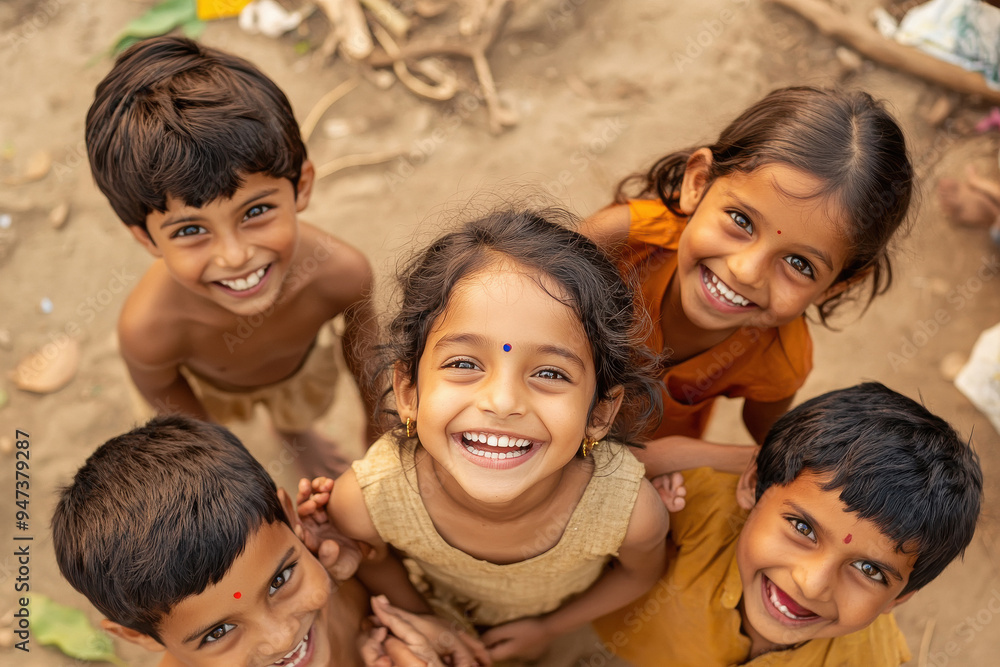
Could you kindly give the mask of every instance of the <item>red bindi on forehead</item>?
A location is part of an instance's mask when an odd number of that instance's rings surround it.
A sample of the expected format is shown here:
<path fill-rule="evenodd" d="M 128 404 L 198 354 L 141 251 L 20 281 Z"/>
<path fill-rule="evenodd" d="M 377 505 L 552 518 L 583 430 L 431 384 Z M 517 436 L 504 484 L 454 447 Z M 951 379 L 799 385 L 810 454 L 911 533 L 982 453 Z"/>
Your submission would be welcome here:
<path fill-rule="evenodd" d="M 851 542 L 852 538 L 852 534 L 847 534 L 843 541 L 845 544 L 849 544 Z"/>

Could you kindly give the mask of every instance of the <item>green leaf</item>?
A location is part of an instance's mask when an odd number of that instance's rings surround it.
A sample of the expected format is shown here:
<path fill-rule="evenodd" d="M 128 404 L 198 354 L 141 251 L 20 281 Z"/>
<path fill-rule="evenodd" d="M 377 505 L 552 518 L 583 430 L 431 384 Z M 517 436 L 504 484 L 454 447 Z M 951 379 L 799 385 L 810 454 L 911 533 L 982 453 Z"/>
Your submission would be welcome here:
<path fill-rule="evenodd" d="M 197 30 L 196 24 L 203 24 L 197 17 L 196 0 L 163 0 L 149 10 L 143 15 L 131 21 L 117 38 L 113 49 L 113 53 L 118 53 L 136 42 L 146 38 L 168 33 L 178 27 L 184 26 L 187 33 Z"/>
<path fill-rule="evenodd" d="M 91 661 L 105 661 L 124 667 L 126 663 L 115 654 L 111 638 L 105 633 L 94 628 L 81 610 L 59 604 L 41 594 L 33 593 L 30 595 L 29 614 L 29 625 L 32 636 L 42 645 L 54 645 L 67 655 L 74 658 Z"/>

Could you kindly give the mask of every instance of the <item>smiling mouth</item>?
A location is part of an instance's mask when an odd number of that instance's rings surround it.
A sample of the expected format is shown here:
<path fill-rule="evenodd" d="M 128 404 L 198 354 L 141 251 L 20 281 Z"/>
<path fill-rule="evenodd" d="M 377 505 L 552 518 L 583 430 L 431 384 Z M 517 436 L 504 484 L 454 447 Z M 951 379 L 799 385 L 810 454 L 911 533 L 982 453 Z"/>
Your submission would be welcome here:
<path fill-rule="evenodd" d="M 462 444 L 469 453 L 475 456 L 495 460 L 504 460 L 518 458 L 529 452 L 533 446 L 532 441 L 522 438 L 512 437 L 505 435 L 500 435 L 472 432 L 463 432 L 462 437 Z"/>
<path fill-rule="evenodd" d="M 705 267 L 702 272 L 702 281 L 711 294 L 727 305 L 739 307 L 746 307 L 754 305 L 753 302 L 736 292 L 725 283 L 715 274 Z"/>
<path fill-rule="evenodd" d="M 233 291 L 240 292 L 248 290 L 257 286 L 270 268 L 269 264 L 250 273 L 244 277 L 231 280 L 218 280 L 217 282 L 222 285 Z"/>
<path fill-rule="evenodd" d="M 814 612 L 800 605 L 796 602 L 786 593 L 778 587 L 768 578 L 764 577 L 763 582 L 763 586 L 765 594 L 771 605 L 777 613 L 791 621 L 802 623 L 817 620 L 821 617 Z"/>
<path fill-rule="evenodd" d="M 295 667 L 306 662 L 307 653 L 310 646 L 309 641 L 312 631 L 312 627 L 306 634 L 296 647 L 280 659 L 272 663 L 272 667 Z"/>

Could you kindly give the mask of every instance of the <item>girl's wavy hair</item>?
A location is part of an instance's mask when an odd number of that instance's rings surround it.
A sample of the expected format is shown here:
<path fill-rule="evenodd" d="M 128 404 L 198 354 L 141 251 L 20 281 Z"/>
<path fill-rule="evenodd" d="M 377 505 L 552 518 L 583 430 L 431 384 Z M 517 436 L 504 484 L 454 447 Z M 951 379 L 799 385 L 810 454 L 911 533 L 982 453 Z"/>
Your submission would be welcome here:
<path fill-rule="evenodd" d="M 454 287 L 465 277 L 508 262 L 526 270 L 544 290 L 543 274 L 559 284 L 567 297 L 552 295 L 577 313 L 590 344 L 596 371 L 595 401 L 612 399 L 611 390 L 620 384 L 624 390 L 623 404 L 608 434 L 622 442 L 633 441 L 651 421 L 661 418 L 662 406 L 658 380 L 659 356 L 642 345 L 645 322 L 635 306 L 633 290 L 625 283 L 611 259 L 593 242 L 557 221 L 574 219 L 569 213 L 556 209 L 532 210 L 498 210 L 443 235 L 401 267 L 398 277 L 400 307 L 388 326 L 380 357 L 379 374 L 389 388 L 382 395 L 383 404 L 391 393 L 391 376 L 397 364 L 410 381 L 416 383 L 418 364 L 432 326 L 446 308 Z"/>
<path fill-rule="evenodd" d="M 715 144 L 708 146 L 712 154 L 708 183 L 735 172 L 748 173 L 767 164 L 782 163 L 813 175 L 825 184 L 811 196 L 827 197 L 839 204 L 846 217 L 845 231 L 852 252 L 834 283 L 844 282 L 870 271 L 871 285 L 864 308 L 890 287 L 893 275 L 887 245 L 894 234 L 905 222 L 912 195 L 914 174 L 907 153 L 903 132 L 883 105 L 864 92 L 850 92 L 793 86 L 774 91 L 747 109 L 723 130 Z M 698 146 L 660 157 L 647 172 L 630 175 L 618 184 L 615 201 L 622 204 L 633 198 L 659 198 L 675 215 L 685 215 L 678 208 L 679 191 L 688 159 Z M 843 290 L 817 306 L 822 324 L 852 290 Z"/>

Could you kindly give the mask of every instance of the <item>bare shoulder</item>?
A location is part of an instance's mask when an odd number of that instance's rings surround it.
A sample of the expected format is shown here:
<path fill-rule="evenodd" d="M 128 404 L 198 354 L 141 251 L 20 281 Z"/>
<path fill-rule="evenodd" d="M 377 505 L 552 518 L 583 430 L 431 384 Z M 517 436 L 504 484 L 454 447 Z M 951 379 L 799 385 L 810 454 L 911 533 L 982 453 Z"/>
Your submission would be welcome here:
<path fill-rule="evenodd" d="M 179 306 L 172 281 L 160 265 L 154 264 L 126 299 L 118 320 L 117 331 L 121 353 L 129 364 L 147 367 L 154 367 L 176 362 L 183 354 L 185 335 L 183 311 Z"/>
<path fill-rule="evenodd" d="M 328 298 L 342 304 L 342 309 L 359 300 L 370 292 L 373 282 L 373 274 L 370 263 L 367 258 L 361 251 L 342 240 L 308 223 L 300 223 L 301 245 L 296 273 L 305 281 L 304 287 L 320 290 Z"/>
<path fill-rule="evenodd" d="M 622 544 L 622 548 L 631 548 L 645 550 L 652 548 L 665 539 L 669 528 L 669 514 L 658 493 L 649 481 L 645 478 L 641 480 L 638 496 L 634 505 L 625 538 Z"/>
<path fill-rule="evenodd" d="M 582 221 L 578 231 L 587 236 L 600 246 L 604 248 L 609 248 L 627 241 L 631 222 L 631 214 L 627 204 L 613 204 L 596 212 Z"/>

